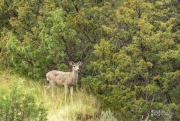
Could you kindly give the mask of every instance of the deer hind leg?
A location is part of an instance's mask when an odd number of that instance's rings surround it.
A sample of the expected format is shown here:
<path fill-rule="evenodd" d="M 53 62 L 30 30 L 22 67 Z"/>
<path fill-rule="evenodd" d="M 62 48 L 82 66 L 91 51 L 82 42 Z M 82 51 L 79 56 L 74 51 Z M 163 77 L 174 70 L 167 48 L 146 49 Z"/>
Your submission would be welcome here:
<path fill-rule="evenodd" d="M 54 90 L 55 84 L 53 83 L 47 78 L 47 82 L 48 82 L 47 86 L 45 86 L 45 96 L 46 94 L 46 90 L 50 88 L 52 88 L 52 96 L 53 100 L 55 96 L 54 95 Z"/>
<path fill-rule="evenodd" d="M 52 90 L 52 98 L 55 99 L 54 91 L 55 85 L 54 83 L 51 84 Z"/>
<path fill-rule="evenodd" d="M 73 101 L 73 86 L 71 86 L 70 89 L 71 101 L 72 103 Z"/>
<path fill-rule="evenodd" d="M 51 84 L 49 83 L 45 86 L 44 92 L 46 97 L 46 93 L 47 89 L 51 88 Z M 46 81 L 50 82 L 48 80 Z"/>

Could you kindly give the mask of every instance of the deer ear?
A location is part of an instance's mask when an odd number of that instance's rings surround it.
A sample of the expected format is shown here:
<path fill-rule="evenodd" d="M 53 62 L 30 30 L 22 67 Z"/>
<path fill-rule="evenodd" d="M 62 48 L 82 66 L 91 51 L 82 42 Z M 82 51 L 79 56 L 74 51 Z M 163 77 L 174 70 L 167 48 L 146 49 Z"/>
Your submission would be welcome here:
<path fill-rule="evenodd" d="M 76 64 L 81 65 L 84 63 L 80 61 Z"/>
<path fill-rule="evenodd" d="M 72 61 L 67 61 L 69 62 L 69 66 L 70 64 L 71 66 L 75 63 Z"/>

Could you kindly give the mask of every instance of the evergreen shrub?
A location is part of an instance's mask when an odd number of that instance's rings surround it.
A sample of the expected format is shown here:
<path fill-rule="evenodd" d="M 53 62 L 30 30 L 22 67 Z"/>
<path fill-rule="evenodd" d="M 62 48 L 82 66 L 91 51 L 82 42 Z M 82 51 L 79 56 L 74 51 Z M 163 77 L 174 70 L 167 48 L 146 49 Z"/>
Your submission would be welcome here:
<path fill-rule="evenodd" d="M 0 120 L 7 121 L 27 121 L 31 120 L 40 121 L 46 121 L 47 119 L 47 111 L 43 105 L 43 103 L 37 104 L 35 98 L 33 94 L 24 92 L 24 91 L 18 83 L 15 83 L 12 87 L 10 92 L 8 94 L 6 89 L 1 89 L 0 92 Z"/>

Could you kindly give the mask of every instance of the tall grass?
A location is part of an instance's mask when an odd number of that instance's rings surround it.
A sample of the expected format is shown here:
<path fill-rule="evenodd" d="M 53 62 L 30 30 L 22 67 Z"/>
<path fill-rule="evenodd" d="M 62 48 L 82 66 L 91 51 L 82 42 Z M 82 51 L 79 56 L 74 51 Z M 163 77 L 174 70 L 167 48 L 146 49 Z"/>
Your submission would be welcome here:
<path fill-rule="evenodd" d="M 43 102 L 44 106 L 47 108 L 48 112 L 48 121 L 79 121 L 83 120 L 82 121 L 86 120 L 93 121 L 99 120 L 100 109 L 96 99 L 92 94 L 88 94 L 85 90 L 86 89 L 79 88 L 81 89 L 75 89 L 73 96 L 73 102 L 70 101 L 70 95 L 67 96 L 67 102 L 65 105 L 64 98 L 64 87 L 62 87 L 56 86 L 55 91 L 55 99 L 52 99 L 51 94 L 51 89 L 47 90 L 47 94 L 45 96 L 44 92 L 45 80 L 34 81 L 17 75 L 12 75 L 8 73 L 10 72 L 0 72 L 0 84 L 1 82 L 0 88 L 2 89 L 6 89 L 6 91 L 10 90 L 14 82 L 20 82 L 22 91 L 25 92 L 32 92 L 36 100 L 37 104 Z"/>
<path fill-rule="evenodd" d="M 47 114 L 48 121 L 116 121 L 116 120 L 113 116 L 111 111 L 108 110 L 108 112 L 104 111 L 101 110 L 97 100 L 92 94 L 87 92 L 85 89 L 81 88 L 75 88 L 73 96 L 73 102 L 71 102 L 70 98 L 70 94 L 68 94 L 67 98 L 67 102 L 65 105 L 64 98 L 64 87 L 62 86 L 56 86 L 55 91 L 55 99 L 52 99 L 51 93 L 51 89 L 47 90 L 47 94 L 45 96 L 44 91 L 44 87 L 46 84 L 45 78 L 44 80 L 33 80 L 25 78 L 26 77 L 21 77 L 18 75 L 11 74 L 11 73 L 6 71 L 4 72 L 0 71 L 0 89 L 2 90 L 4 89 L 9 93 L 13 83 L 19 82 L 21 86 L 21 88 L 24 93 L 29 92 L 30 92 L 34 95 L 37 104 L 43 103 L 45 107 L 48 111 L 48 116 Z"/>
<path fill-rule="evenodd" d="M 45 96 L 44 91 L 44 85 L 41 84 L 43 83 L 33 82 L 31 81 L 27 83 L 28 88 L 32 88 L 33 87 L 35 91 L 36 98 L 38 101 L 39 102 L 43 101 L 45 105 L 48 109 L 48 117 L 49 121 L 61 121 L 59 120 L 66 121 L 70 121 L 83 120 L 81 121 L 87 120 L 91 120 L 93 121 L 98 120 L 99 116 L 100 109 L 96 99 L 93 95 L 89 94 L 83 89 L 75 90 L 74 94 L 73 95 L 73 102 L 70 101 L 70 95 L 67 96 L 67 102 L 65 105 L 64 98 L 64 87 L 62 87 L 56 86 L 55 91 L 55 99 L 52 99 L 51 94 L 51 89 L 47 90 L 47 94 Z M 30 86 L 28 86 L 28 85 L 32 85 Z"/>

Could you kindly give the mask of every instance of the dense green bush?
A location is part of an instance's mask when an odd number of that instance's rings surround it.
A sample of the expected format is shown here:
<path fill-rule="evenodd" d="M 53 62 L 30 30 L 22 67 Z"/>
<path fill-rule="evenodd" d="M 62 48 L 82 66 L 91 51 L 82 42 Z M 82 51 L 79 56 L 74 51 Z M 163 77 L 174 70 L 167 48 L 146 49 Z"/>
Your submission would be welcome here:
<path fill-rule="evenodd" d="M 80 76 L 80 81 L 82 85 L 88 85 L 101 102 L 102 107 L 110 108 L 113 112 L 117 112 L 117 115 L 124 120 L 138 120 L 143 117 L 150 116 L 151 110 L 172 111 L 173 113 L 172 120 L 180 120 L 180 95 L 179 87 L 180 71 L 180 13 L 180 3 L 176 0 L 99 0 L 72 1 L 68 0 L 59 1 L 55 0 L 41 0 L 37 1 L 33 0 L 26 1 L 12 0 L 0 1 L 0 29 L 0 64 L 2 67 L 9 68 L 15 72 L 24 76 L 28 76 L 32 78 L 44 78 L 48 70 L 55 69 L 66 71 L 68 68 L 68 60 L 78 61 L 83 59 L 84 62 Z M 161 117 L 150 117 L 151 120 L 160 120 Z"/>
<path fill-rule="evenodd" d="M 37 104 L 36 103 L 35 99 L 33 95 L 33 94 L 23 92 L 23 91 L 19 85 L 19 84 L 15 83 L 12 87 L 10 94 L 7 94 L 7 90 L 3 89 L 0 90 L 0 120 L 3 121 L 24 121 L 28 120 L 45 121 L 47 120 L 47 112 L 43 105 L 43 103 Z"/>
<path fill-rule="evenodd" d="M 88 66 L 90 74 L 87 78 L 83 78 L 82 81 L 88 84 L 99 99 L 104 107 L 110 107 L 113 111 L 117 112 L 118 117 L 124 120 L 138 120 L 142 117 L 146 117 L 151 114 L 151 110 L 172 111 L 173 113 L 171 120 L 179 120 L 179 102 L 179 97 L 175 96 L 174 90 L 179 93 L 178 86 L 180 75 L 179 66 L 180 68 L 180 52 L 179 50 L 180 46 L 179 31 L 177 31 L 176 21 L 179 20 L 178 15 L 171 13 L 174 9 L 172 5 L 174 1 L 163 2 L 159 0 L 155 2 L 148 2 L 144 0 L 140 0 L 139 2 L 131 0 L 126 0 L 119 6 L 115 6 L 112 2 L 108 2 L 100 9 L 102 13 L 99 17 L 104 19 L 99 22 L 107 36 L 103 36 L 100 42 L 94 45 L 94 58 Z M 152 120 L 165 120 L 164 116 L 160 117 L 148 117 Z M 110 18 L 107 19 L 102 18 L 104 14 Z"/>

